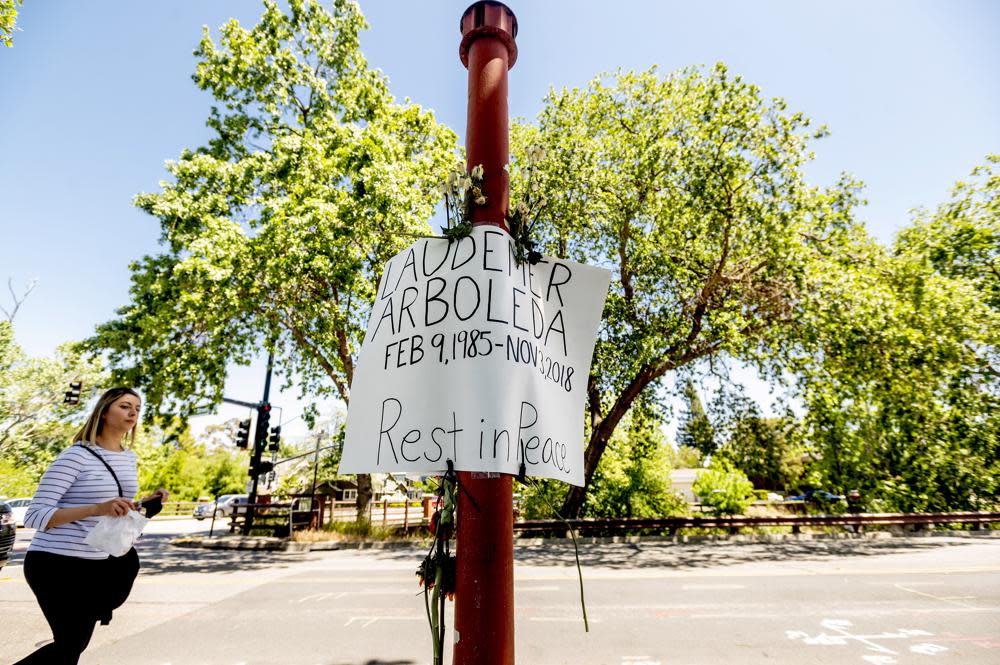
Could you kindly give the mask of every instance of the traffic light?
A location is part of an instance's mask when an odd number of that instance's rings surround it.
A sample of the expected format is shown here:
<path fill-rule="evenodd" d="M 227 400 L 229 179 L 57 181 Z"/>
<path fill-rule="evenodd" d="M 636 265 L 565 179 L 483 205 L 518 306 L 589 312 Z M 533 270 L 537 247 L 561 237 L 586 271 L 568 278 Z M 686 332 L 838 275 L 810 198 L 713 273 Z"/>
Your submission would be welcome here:
<path fill-rule="evenodd" d="M 270 461 L 260 461 L 255 466 L 251 466 L 248 473 L 251 477 L 261 476 L 271 472 L 275 465 Z"/>
<path fill-rule="evenodd" d="M 236 438 L 236 445 L 238 448 L 245 449 L 249 447 L 250 420 L 249 418 L 239 422 Z"/>
<path fill-rule="evenodd" d="M 65 404 L 76 405 L 79 403 L 82 390 L 82 382 L 78 381 L 69 383 L 70 390 L 65 393 L 64 402 Z"/>
<path fill-rule="evenodd" d="M 269 403 L 265 402 L 258 406 L 257 413 L 256 434 L 254 440 L 255 446 L 260 445 L 267 439 L 270 415 L 271 407 Z"/>
<path fill-rule="evenodd" d="M 281 425 L 271 428 L 270 433 L 268 449 L 273 452 L 277 452 L 279 450 L 281 434 Z"/>

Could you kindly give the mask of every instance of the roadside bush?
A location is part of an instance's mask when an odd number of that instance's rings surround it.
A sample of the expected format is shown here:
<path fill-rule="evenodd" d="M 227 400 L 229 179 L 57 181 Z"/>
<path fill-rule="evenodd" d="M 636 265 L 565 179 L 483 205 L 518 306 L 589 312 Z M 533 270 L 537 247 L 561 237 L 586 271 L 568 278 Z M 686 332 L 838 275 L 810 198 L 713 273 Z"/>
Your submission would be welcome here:
<path fill-rule="evenodd" d="M 703 505 L 708 506 L 713 514 L 719 516 L 744 514 L 754 499 L 754 489 L 752 484 L 744 473 L 727 465 L 713 462 L 713 467 L 700 472 L 691 488 Z"/>

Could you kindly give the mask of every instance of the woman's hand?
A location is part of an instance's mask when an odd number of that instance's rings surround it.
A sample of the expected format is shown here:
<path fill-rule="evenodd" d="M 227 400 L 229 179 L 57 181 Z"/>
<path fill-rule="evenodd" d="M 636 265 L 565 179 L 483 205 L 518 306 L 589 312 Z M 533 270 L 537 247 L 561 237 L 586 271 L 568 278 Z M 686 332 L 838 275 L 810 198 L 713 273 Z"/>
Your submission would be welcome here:
<path fill-rule="evenodd" d="M 118 497 L 102 503 L 96 504 L 95 516 L 106 516 L 121 517 L 127 515 L 129 511 L 135 509 L 135 505 L 132 501 L 119 497 Z"/>

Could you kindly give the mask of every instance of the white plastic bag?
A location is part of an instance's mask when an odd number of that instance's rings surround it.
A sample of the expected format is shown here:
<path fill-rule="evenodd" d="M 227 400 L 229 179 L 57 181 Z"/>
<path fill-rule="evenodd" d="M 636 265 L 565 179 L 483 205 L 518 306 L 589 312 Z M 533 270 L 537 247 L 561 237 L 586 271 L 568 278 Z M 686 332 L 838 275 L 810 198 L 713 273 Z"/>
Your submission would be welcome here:
<path fill-rule="evenodd" d="M 84 542 L 97 549 L 116 557 L 122 556 L 130 550 L 134 542 L 141 534 L 149 519 L 131 509 L 126 515 L 121 517 L 107 516 L 102 516 L 95 527 L 85 537 Z"/>

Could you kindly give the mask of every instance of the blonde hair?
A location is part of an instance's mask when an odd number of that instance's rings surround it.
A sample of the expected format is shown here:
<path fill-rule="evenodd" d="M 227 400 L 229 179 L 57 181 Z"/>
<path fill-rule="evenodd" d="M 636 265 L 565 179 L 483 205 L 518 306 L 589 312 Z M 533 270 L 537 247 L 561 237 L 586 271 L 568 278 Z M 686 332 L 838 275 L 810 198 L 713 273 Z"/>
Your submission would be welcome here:
<path fill-rule="evenodd" d="M 84 425 L 75 435 L 73 439 L 74 443 L 79 441 L 96 443 L 96 439 L 103 429 L 103 418 L 113 403 L 123 396 L 130 395 L 139 399 L 141 404 L 141 396 L 133 389 L 126 387 L 117 387 L 108 390 L 101 396 Z M 135 426 L 125 437 L 131 437 L 131 442 L 134 443 L 135 433 Z"/>

